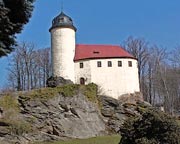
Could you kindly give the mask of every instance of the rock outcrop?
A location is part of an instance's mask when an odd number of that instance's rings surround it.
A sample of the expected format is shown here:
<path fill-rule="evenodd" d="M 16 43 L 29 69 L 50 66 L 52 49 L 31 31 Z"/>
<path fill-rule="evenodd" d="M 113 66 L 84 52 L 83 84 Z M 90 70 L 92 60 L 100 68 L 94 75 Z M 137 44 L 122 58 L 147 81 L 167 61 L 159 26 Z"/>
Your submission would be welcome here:
<path fill-rule="evenodd" d="M 22 144 L 27 144 L 30 142 L 40 141 L 63 140 L 74 138 L 86 138 L 93 137 L 101 135 L 106 135 L 112 133 L 118 133 L 120 127 L 126 118 L 130 116 L 138 114 L 136 111 L 136 104 L 127 103 L 109 97 L 103 96 L 91 96 L 97 92 L 93 85 L 88 87 L 88 86 L 71 85 L 71 86 L 60 87 L 60 89 L 54 88 L 44 89 L 33 91 L 27 93 L 25 92 L 19 93 L 19 96 L 16 97 L 18 106 L 18 113 L 13 117 L 17 117 L 14 119 L 20 122 L 16 125 L 17 130 L 12 133 L 12 129 L 14 123 L 0 120 L 0 143 L 3 142 L 4 143 L 19 142 Z M 18 124 L 20 123 L 20 127 Z"/>
<path fill-rule="evenodd" d="M 64 137 L 75 138 L 86 138 L 104 134 L 106 132 L 105 129 L 105 125 L 101 115 L 100 114 L 97 105 L 89 101 L 88 100 L 85 96 L 80 93 L 79 94 L 72 97 L 66 97 L 60 94 L 57 96 L 52 98 L 47 101 L 37 101 L 36 99 L 32 100 L 28 100 L 24 97 L 19 97 L 19 102 L 21 106 L 21 111 L 26 118 L 26 120 L 30 122 L 33 118 L 34 127 L 40 132 L 44 135 L 45 134 L 49 135 L 56 136 L 55 139 Z M 52 139 L 54 139 L 53 136 Z"/>
<path fill-rule="evenodd" d="M 99 100 L 101 104 L 101 113 L 103 117 L 104 121 L 106 124 L 109 130 L 115 133 L 118 133 L 120 128 L 126 119 L 131 116 L 139 115 L 137 111 L 136 112 L 137 104 L 138 103 L 144 103 L 141 98 L 141 97 L 140 93 L 136 93 L 136 94 L 127 95 L 129 96 L 128 100 L 123 98 L 123 100 L 119 99 L 119 100 L 109 97 L 105 96 L 99 96 Z M 132 98 L 129 102 L 130 97 L 132 97 Z M 135 96 L 136 98 L 136 99 L 134 98 Z"/>

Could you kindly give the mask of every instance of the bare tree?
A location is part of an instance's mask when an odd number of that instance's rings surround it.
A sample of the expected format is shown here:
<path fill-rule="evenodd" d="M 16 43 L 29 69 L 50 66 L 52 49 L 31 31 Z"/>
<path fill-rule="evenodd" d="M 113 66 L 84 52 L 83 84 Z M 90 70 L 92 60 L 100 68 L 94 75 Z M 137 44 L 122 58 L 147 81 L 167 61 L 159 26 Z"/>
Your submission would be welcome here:
<path fill-rule="evenodd" d="M 43 49 L 36 51 L 36 55 L 34 68 L 33 72 L 34 70 L 34 81 L 36 81 L 36 86 L 38 82 L 38 85 L 41 87 L 46 87 L 46 81 L 50 75 L 50 49 L 48 48 L 44 49 Z"/>
<path fill-rule="evenodd" d="M 125 49 L 129 52 L 136 58 L 138 59 L 139 76 L 141 79 L 142 74 L 143 76 L 144 70 L 144 69 L 148 60 L 149 55 L 148 51 L 149 47 L 147 42 L 143 39 L 139 38 L 128 37 L 128 38 L 125 42 Z"/>
<path fill-rule="evenodd" d="M 173 96 L 172 98 L 174 102 L 173 105 L 173 109 L 177 110 L 176 111 L 180 110 L 179 108 L 180 106 L 180 46 L 178 46 L 173 50 L 171 51 L 169 60 L 171 63 L 171 83 L 170 81 L 171 86 L 172 96 Z"/>
<path fill-rule="evenodd" d="M 157 47 L 158 46 L 152 46 L 150 50 L 150 58 L 148 64 L 149 71 L 147 79 L 147 83 L 149 84 L 149 91 L 148 95 L 149 101 L 150 102 L 153 104 L 160 103 L 162 103 L 165 109 L 165 111 L 171 114 L 175 113 L 174 112 L 174 110 L 177 110 L 179 103 L 179 98 L 180 89 L 179 91 L 180 82 L 179 77 L 180 79 L 179 66 L 180 65 L 176 64 L 170 63 L 169 58 L 169 54 L 166 49 Z M 173 63 L 174 62 L 177 61 L 176 57 L 171 55 L 171 60 L 174 59 Z M 178 54 L 178 52 L 176 52 L 173 54 Z"/>
<path fill-rule="evenodd" d="M 124 46 L 126 50 L 130 53 L 136 58 L 137 58 L 138 62 L 138 70 L 140 71 L 138 71 L 140 83 L 140 87 L 141 91 L 145 97 L 143 98 L 146 100 L 147 100 L 146 96 L 147 94 L 145 93 L 147 93 L 145 81 L 146 74 L 147 68 L 146 70 L 146 65 L 148 61 L 149 55 L 148 49 L 149 49 L 148 43 L 143 39 L 138 38 L 128 37 L 129 38 L 125 41 L 125 45 Z"/>
<path fill-rule="evenodd" d="M 147 78 L 148 88 L 148 100 L 151 104 L 155 104 L 155 100 L 156 101 L 161 99 L 156 97 L 157 95 L 158 88 L 159 84 L 159 81 L 158 81 L 160 77 L 158 76 L 162 76 L 163 71 L 162 70 L 162 65 L 165 61 L 167 57 L 166 56 L 167 54 L 165 49 L 157 47 L 158 46 L 152 46 L 149 50 L 149 57 L 147 65 L 148 67 L 148 74 Z"/>
<path fill-rule="evenodd" d="M 12 59 L 10 63 L 9 72 L 9 83 L 11 86 L 12 87 L 17 90 L 28 90 L 41 87 L 45 87 L 47 78 L 50 76 L 50 51 L 49 49 L 35 50 L 35 48 L 34 44 L 24 42 L 18 46 L 17 47 L 13 55 L 12 54 Z M 13 76 L 13 81 L 12 79 Z"/>
<path fill-rule="evenodd" d="M 32 76 L 31 70 L 33 66 L 34 54 L 34 48 L 35 48 L 34 44 L 30 43 L 27 43 L 23 42 L 19 47 L 19 49 L 22 51 L 19 53 L 21 57 L 24 61 L 24 63 L 26 75 L 27 81 L 26 79 L 27 83 L 27 88 L 25 89 L 30 90 L 31 88 L 31 78 L 30 80 L 31 74 Z"/>
<path fill-rule="evenodd" d="M 144 99 L 154 105 L 158 103 L 162 103 L 164 107 L 166 112 L 173 114 L 175 109 L 175 111 L 177 111 L 180 105 L 180 47 L 175 48 L 171 53 L 171 56 L 167 51 L 167 50 L 161 47 L 155 46 L 157 45 L 151 46 L 143 39 L 142 39 L 130 37 L 125 41 L 125 46 L 126 50 L 132 54 L 132 55 L 138 59 L 139 76 L 141 92 L 143 93 Z"/>

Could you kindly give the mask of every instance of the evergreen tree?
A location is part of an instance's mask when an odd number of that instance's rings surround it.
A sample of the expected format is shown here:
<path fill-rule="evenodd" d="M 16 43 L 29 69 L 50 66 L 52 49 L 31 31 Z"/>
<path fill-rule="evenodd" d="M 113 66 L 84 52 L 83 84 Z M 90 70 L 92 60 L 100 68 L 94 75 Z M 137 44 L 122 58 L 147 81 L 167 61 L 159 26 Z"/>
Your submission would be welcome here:
<path fill-rule="evenodd" d="M 137 111 L 141 114 L 140 115 L 134 118 L 130 118 L 125 122 L 123 126 L 120 130 L 122 138 L 119 144 L 180 144 L 180 127 L 175 118 L 172 117 L 162 112 L 151 107 L 137 107 Z"/>
<path fill-rule="evenodd" d="M 14 45 L 16 45 L 16 38 L 15 34 L 19 33 L 22 31 L 24 24 L 28 23 L 30 17 L 33 9 L 33 4 L 34 0 L 0 0 L 0 57 L 4 56 L 8 54 L 13 51 Z"/>

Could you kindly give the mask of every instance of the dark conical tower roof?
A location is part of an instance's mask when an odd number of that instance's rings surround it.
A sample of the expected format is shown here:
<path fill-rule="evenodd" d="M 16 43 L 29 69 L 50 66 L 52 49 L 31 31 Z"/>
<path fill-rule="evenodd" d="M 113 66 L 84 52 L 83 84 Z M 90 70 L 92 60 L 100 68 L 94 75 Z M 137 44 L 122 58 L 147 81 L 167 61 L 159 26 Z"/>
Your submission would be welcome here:
<path fill-rule="evenodd" d="M 4 4 L 3 0 L 0 0 L 0 6 L 4 6 Z"/>
<path fill-rule="evenodd" d="M 71 28 L 76 31 L 77 30 L 75 26 L 74 27 L 72 19 L 63 12 L 61 12 L 58 16 L 53 19 L 52 23 L 52 27 L 50 29 L 51 32 L 51 29 L 58 27 L 63 28 Z"/>

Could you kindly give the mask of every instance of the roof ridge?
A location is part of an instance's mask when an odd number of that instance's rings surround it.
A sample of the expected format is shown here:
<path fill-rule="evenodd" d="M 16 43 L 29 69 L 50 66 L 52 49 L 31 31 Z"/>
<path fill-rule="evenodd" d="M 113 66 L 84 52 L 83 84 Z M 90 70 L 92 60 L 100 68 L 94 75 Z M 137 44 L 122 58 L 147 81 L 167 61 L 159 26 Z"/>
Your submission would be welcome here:
<path fill-rule="evenodd" d="M 113 44 L 115 45 L 111 44 L 77 44 L 75 45 L 86 46 L 107 46 L 120 47 L 122 48 L 122 46 L 118 45 Z"/>

